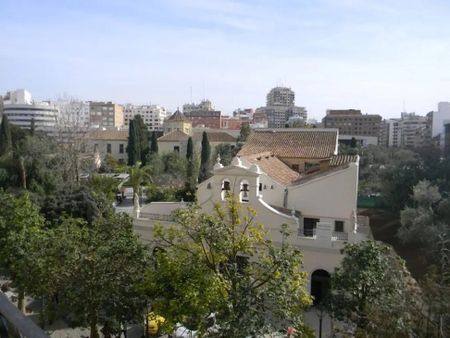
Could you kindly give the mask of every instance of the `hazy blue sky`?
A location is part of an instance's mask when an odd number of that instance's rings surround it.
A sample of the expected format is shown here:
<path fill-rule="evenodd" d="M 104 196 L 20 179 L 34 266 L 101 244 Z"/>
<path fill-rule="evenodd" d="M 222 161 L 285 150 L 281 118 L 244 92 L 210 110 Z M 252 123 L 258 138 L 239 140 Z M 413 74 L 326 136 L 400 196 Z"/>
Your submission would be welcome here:
<path fill-rule="evenodd" d="M 436 108 L 437 102 L 450 99 L 450 3 L 446 0 L 307 0 L 289 1 L 179 0 L 143 1 L 123 0 L 28 0 L 0 0 L 0 92 L 17 88 L 28 88 L 37 99 L 53 98 L 64 93 L 86 100 L 112 100 L 123 103 L 159 103 L 172 110 L 190 100 L 191 86 L 193 100 L 197 101 L 204 97 L 211 99 L 218 109 L 230 114 L 235 108 L 264 106 L 266 93 L 275 85 L 286 85 L 295 91 L 297 104 L 307 107 L 310 117 L 321 118 L 327 108 L 359 108 L 368 113 L 379 113 L 387 117 L 399 116 L 405 100 L 406 110 L 424 113 Z"/>

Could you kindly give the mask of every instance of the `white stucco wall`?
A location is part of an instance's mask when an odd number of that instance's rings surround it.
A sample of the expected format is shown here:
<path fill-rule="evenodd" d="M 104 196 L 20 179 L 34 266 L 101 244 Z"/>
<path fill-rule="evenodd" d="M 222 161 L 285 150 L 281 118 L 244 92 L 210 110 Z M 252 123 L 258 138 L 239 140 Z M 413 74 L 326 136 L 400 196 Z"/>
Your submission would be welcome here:
<path fill-rule="evenodd" d="M 334 171 L 320 175 L 316 178 L 312 178 L 298 185 L 288 187 L 288 195 L 287 208 L 299 210 L 303 216 L 308 216 L 320 218 L 337 219 L 351 219 L 353 211 L 356 209 L 358 185 L 358 165 L 355 163 L 350 163 L 347 168 Z"/>

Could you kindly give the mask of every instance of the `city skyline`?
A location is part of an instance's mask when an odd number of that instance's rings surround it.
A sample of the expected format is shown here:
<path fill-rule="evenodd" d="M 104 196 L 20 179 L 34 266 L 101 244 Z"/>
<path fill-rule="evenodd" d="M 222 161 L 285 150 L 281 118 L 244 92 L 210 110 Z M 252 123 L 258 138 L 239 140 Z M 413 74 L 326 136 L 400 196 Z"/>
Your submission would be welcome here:
<path fill-rule="evenodd" d="M 399 1 L 394 4 L 388 1 L 326 0 L 310 3 L 306 1 L 288 1 L 276 5 L 268 1 L 208 1 L 202 0 L 180 1 L 176 0 L 147 2 L 97 1 L 76 3 L 20 1 L 0 3 L 0 10 L 3 14 L 0 61 L 0 92 L 22 88 L 28 88 L 36 99 L 52 99 L 64 93 L 85 100 L 160 104 L 172 111 L 190 101 L 197 102 L 204 98 L 209 98 L 218 109 L 229 115 L 234 109 L 264 106 L 269 90 L 278 85 L 290 87 L 296 94 L 296 105 L 306 107 L 309 118 L 322 119 L 327 109 L 357 108 L 368 114 L 379 114 L 386 118 L 398 117 L 403 109 L 423 114 L 437 109 L 437 102 L 450 100 L 450 46 L 447 34 L 450 28 L 446 18 L 450 12 L 450 6 L 443 1 Z"/>

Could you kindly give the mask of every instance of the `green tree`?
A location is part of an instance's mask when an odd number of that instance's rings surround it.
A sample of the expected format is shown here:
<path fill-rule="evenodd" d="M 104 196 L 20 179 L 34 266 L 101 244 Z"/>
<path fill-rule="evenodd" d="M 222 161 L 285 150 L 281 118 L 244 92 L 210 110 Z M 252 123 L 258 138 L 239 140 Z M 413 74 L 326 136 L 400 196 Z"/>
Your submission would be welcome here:
<path fill-rule="evenodd" d="M 193 160 L 194 153 L 194 149 L 193 144 L 192 137 L 189 137 L 187 144 L 187 148 L 186 155 L 187 160 Z"/>
<path fill-rule="evenodd" d="M 7 115 L 3 114 L 2 120 L 0 126 L 0 156 L 2 156 L 6 154 L 10 151 L 12 150 L 12 139 L 11 132 Z"/>
<path fill-rule="evenodd" d="M 152 132 L 151 141 L 150 150 L 150 154 L 157 154 L 158 152 L 158 144 L 156 131 L 154 131 Z"/>
<path fill-rule="evenodd" d="M 137 164 L 132 167 L 131 167 L 129 172 L 130 176 L 129 180 L 133 189 L 133 201 L 135 204 L 136 193 L 139 197 L 140 191 L 141 185 L 146 184 L 152 182 L 152 177 L 151 168 L 147 166 L 145 167 L 141 167 L 139 162 Z"/>
<path fill-rule="evenodd" d="M 240 129 L 240 134 L 238 138 L 238 142 L 242 142 L 240 143 L 246 142 L 247 139 L 251 132 L 250 125 L 247 123 L 242 123 Z"/>
<path fill-rule="evenodd" d="M 356 328 L 354 334 L 358 337 L 393 337 L 411 336 L 415 323 L 419 322 L 415 316 L 420 316 L 420 311 L 416 311 L 420 306 L 419 289 L 406 268 L 403 260 L 395 254 L 391 248 L 386 245 L 372 241 L 367 241 L 357 244 L 347 244 L 343 251 L 344 257 L 340 265 L 332 276 L 331 303 L 331 312 L 339 319 L 353 324 Z"/>
<path fill-rule="evenodd" d="M 155 235 L 154 246 L 159 249 L 157 254 L 153 256 L 154 264 L 150 265 L 145 284 L 147 292 L 153 300 L 152 305 L 173 324 L 178 321 L 191 322 L 193 326 L 204 332 L 205 328 L 203 320 L 212 312 L 216 312 L 219 328 L 218 337 L 238 337 L 255 336 L 278 329 L 280 321 L 291 324 L 304 334 L 308 332 L 303 322 L 303 309 L 312 302 L 305 288 L 307 277 L 301 270 L 301 253 L 287 245 L 288 230 L 282 227 L 282 245 L 275 246 L 266 236 L 267 232 L 262 225 L 254 223 L 255 214 L 252 210 L 241 211 L 239 202 L 231 196 L 225 209 L 218 205 L 215 213 L 211 215 L 202 213 L 196 208 L 180 210 L 175 213 L 176 226 L 171 227 L 155 226 Z"/>
<path fill-rule="evenodd" d="M 204 131 L 202 136 L 201 149 L 201 159 L 200 166 L 199 181 L 200 183 L 210 177 L 210 164 L 211 148 L 208 139 L 207 133 Z"/>
<path fill-rule="evenodd" d="M 140 162 L 141 156 L 140 142 L 139 137 L 138 126 L 135 125 L 134 119 L 130 120 L 129 129 L 129 133 L 127 149 L 128 159 L 128 165 L 131 166 L 135 165 L 138 162 Z"/>
<path fill-rule="evenodd" d="M 356 148 L 357 146 L 357 141 L 355 137 L 352 137 L 350 141 L 350 147 L 352 148 Z"/>
<path fill-rule="evenodd" d="M 149 145 L 149 134 L 148 129 L 141 116 L 139 114 L 134 117 L 134 128 L 135 128 L 137 132 L 137 136 L 139 144 L 140 152 L 140 161 L 142 165 L 146 165 L 147 163 L 147 157 L 150 152 Z"/>
<path fill-rule="evenodd" d="M 237 148 L 233 145 L 225 143 L 221 143 L 223 144 L 218 144 L 215 148 L 214 157 L 212 158 L 217 159 L 218 156 L 220 156 L 221 162 L 224 166 L 226 166 L 230 165 L 233 158 L 237 153 Z"/>
<path fill-rule="evenodd" d="M 140 294 L 138 287 L 142 282 L 147 259 L 145 246 L 139 243 L 137 236 L 133 232 L 131 218 L 124 214 L 116 215 L 112 214 L 105 218 L 99 218 L 89 227 L 84 221 L 77 219 L 65 219 L 60 226 L 42 233 L 37 239 L 46 250 L 41 250 L 39 259 L 32 273 L 41 284 L 31 283 L 30 289 L 34 295 L 50 299 L 57 294 L 59 299 L 57 303 L 46 302 L 57 314 L 68 314 L 80 325 L 88 324 L 90 331 L 90 337 L 99 338 L 97 324 L 141 322 L 141 315 L 144 308 L 144 299 Z"/>
<path fill-rule="evenodd" d="M 103 192 L 96 188 L 94 183 L 93 189 L 87 186 L 70 185 L 63 187 L 61 187 L 53 193 L 45 198 L 43 201 L 41 210 L 48 224 L 49 225 L 54 226 L 58 225 L 61 218 L 66 217 L 80 218 L 84 220 L 89 224 L 92 224 L 95 220 L 112 212 L 112 204 L 108 197 L 108 192 Z"/>
<path fill-rule="evenodd" d="M 18 290 L 19 309 L 24 310 L 24 299 L 25 285 L 30 277 L 27 271 L 22 264 L 23 260 L 27 257 L 28 253 L 25 247 L 26 242 L 32 233 L 44 225 L 44 220 L 39 212 L 39 208 L 31 202 L 28 194 L 17 197 L 2 192 L 0 195 L 0 202 L 3 209 L 0 215 L 0 267 L 6 275 L 12 279 L 14 284 Z"/>

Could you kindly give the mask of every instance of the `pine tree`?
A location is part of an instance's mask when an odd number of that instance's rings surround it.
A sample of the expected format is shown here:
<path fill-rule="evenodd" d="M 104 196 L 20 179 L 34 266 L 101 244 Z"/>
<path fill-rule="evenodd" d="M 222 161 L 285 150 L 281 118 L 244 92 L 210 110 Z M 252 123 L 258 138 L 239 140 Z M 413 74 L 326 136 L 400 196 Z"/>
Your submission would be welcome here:
<path fill-rule="evenodd" d="M 187 144 L 187 148 L 186 157 L 188 160 L 192 160 L 193 158 L 193 144 L 192 137 L 189 137 Z"/>
<path fill-rule="evenodd" d="M 157 136 L 155 131 L 153 131 L 151 138 L 150 153 L 153 154 L 157 154 L 158 152 L 158 147 Z"/>
<path fill-rule="evenodd" d="M 199 182 L 201 182 L 205 180 L 209 177 L 209 171 L 211 150 L 207 134 L 206 132 L 203 132 L 202 140 L 201 147 L 202 145 L 201 152 L 201 160 L 199 178 Z"/>
<path fill-rule="evenodd" d="M 0 127 L 0 156 L 4 155 L 9 152 L 12 148 L 12 141 L 11 132 L 8 119 L 6 115 L 3 115 L 2 121 Z"/>

